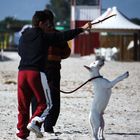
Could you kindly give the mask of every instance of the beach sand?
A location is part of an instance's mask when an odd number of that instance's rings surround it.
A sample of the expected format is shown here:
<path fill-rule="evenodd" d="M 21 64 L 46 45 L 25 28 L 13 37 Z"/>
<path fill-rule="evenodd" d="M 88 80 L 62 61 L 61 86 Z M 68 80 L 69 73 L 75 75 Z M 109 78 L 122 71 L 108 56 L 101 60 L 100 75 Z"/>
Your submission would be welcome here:
<path fill-rule="evenodd" d="M 102 75 L 110 80 L 112 80 L 119 75 L 125 72 L 125 71 L 129 71 L 130 76 L 126 79 L 117 84 L 112 90 L 112 94 L 108 105 L 105 111 L 104 117 L 105 121 L 105 129 L 104 133 L 106 140 L 140 140 L 140 62 L 124 62 L 108 61 L 110 62 L 105 62 L 105 66 L 101 70 Z M 61 112 L 55 128 L 54 128 L 58 135 L 51 135 L 47 134 L 42 140 L 92 140 L 92 136 L 91 131 L 89 120 L 89 115 L 91 103 L 94 97 L 94 93 L 92 92 L 94 87 L 90 82 L 83 87 L 77 91 L 71 94 L 65 94 L 61 93 Z M 11 59 L 10 60 L 4 61 L 0 61 L 0 140 L 17 140 L 15 133 L 16 133 L 17 115 L 17 75 L 19 59 L 17 53 L 13 52 L 4 52 L 4 55 Z M 87 70 L 82 65 L 88 65 L 95 59 L 94 55 L 89 55 L 91 56 L 79 57 L 74 56 L 62 61 L 61 78 L 61 90 L 70 91 L 74 89 L 83 83 L 90 78 Z M 29 139 L 30 140 L 34 140 L 36 139 L 33 133 L 31 133 Z"/>

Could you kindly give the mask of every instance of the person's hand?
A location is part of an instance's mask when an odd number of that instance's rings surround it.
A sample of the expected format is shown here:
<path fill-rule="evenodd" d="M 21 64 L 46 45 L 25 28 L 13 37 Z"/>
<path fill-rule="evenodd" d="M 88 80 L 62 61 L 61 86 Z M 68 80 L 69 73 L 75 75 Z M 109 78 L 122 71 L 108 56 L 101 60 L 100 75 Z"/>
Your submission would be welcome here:
<path fill-rule="evenodd" d="M 83 28 L 85 30 L 90 30 L 92 26 L 91 22 L 86 23 L 84 26 L 80 27 Z"/>

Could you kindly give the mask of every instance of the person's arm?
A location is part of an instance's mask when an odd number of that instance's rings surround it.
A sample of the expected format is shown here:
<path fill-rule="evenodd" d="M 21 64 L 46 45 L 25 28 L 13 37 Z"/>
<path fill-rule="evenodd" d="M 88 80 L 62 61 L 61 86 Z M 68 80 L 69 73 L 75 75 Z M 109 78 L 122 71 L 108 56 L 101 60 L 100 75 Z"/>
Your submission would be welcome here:
<path fill-rule="evenodd" d="M 90 29 L 91 27 L 91 23 L 89 22 L 80 28 L 78 28 L 62 32 L 48 33 L 44 33 L 44 38 L 46 38 L 47 43 L 51 43 L 49 44 L 56 42 L 68 41 L 74 38 L 79 34 L 85 31 L 86 30 Z"/>
<path fill-rule="evenodd" d="M 83 29 L 81 28 L 77 28 L 79 29 L 75 29 L 62 32 L 58 32 L 48 33 L 44 33 L 44 38 L 46 39 L 47 43 L 51 44 L 55 42 L 56 43 L 63 42 L 64 41 L 68 41 L 74 38 L 79 34 L 83 32 Z"/>

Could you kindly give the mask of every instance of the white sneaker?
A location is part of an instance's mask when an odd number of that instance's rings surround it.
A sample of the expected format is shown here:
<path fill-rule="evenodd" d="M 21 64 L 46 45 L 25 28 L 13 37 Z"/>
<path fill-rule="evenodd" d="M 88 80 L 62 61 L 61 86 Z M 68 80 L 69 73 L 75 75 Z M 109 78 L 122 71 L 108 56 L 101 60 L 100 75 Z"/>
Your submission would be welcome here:
<path fill-rule="evenodd" d="M 18 140 L 26 140 L 28 139 L 24 139 L 18 138 Z"/>
<path fill-rule="evenodd" d="M 42 138 L 43 136 L 42 132 L 41 132 L 39 127 L 37 125 L 36 126 L 34 122 L 32 122 L 27 125 L 27 129 L 31 131 L 36 134 L 37 139 L 38 138 Z"/>

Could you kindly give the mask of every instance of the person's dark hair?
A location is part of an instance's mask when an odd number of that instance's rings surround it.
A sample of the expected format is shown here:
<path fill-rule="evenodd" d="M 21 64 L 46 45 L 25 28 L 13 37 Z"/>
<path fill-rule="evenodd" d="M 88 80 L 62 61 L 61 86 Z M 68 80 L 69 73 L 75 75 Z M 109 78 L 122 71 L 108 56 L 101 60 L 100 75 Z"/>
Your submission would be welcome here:
<path fill-rule="evenodd" d="M 44 11 L 47 17 L 47 18 L 49 21 L 51 25 L 49 26 L 54 26 L 54 15 L 52 11 L 48 9 L 45 9 Z"/>
<path fill-rule="evenodd" d="M 44 11 L 36 11 L 32 18 L 32 25 L 36 27 L 40 26 L 39 25 L 39 23 L 40 21 L 45 22 L 47 20 L 47 16 Z"/>

